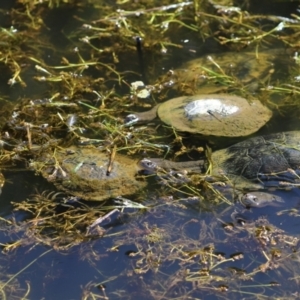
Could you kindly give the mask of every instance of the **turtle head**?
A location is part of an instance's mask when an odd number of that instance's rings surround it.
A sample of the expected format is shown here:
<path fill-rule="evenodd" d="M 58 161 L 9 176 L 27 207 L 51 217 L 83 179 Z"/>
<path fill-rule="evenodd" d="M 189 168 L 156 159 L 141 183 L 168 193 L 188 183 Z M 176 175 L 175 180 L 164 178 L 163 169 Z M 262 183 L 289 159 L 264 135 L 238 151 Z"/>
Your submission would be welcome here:
<path fill-rule="evenodd" d="M 155 119 L 156 118 L 157 110 L 159 105 L 157 105 L 147 111 L 130 114 L 125 117 L 124 124 L 125 126 L 129 126 L 134 125 L 138 123 L 140 124 L 149 122 Z"/>
<path fill-rule="evenodd" d="M 130 114 L 126 116 L 124 120 L 124 125 L 126 126 L 130 126 L 138 123 L 140 119 L 138 116 L 139 115 L 134 114 Z"/>
<path fill-rule="evenodd" d="M 158 168 L 158 164 L 154 161 L 149 159 L 143 158 L 145 159 L 140 160 L 138 164 L 140 169 L 147 172 L 151 173 L 155 173 L 156 172 Z"/>
<path fill-rule="evenodd" d="M 239 195 L 240 202 L 245 206 L 248 208 L 253 207 L 262 207 L 270 205 L 273 206 L 280 206 L 280 202 L 284 202 L 284 200 L 279 196 L 270 193 L 258 191 L 253 191 L 255 192 L 251 192 L 241 195 Z"/>

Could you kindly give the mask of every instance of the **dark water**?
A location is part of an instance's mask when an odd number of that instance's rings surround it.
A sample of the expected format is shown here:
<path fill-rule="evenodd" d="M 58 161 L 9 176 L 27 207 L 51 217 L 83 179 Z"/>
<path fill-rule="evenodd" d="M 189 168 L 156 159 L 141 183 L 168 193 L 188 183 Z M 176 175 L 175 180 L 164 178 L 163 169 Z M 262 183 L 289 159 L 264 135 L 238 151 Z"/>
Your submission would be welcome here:
<path fill-rule="evenodd" d="M 267 219 L 270 225 L 282 229 L 287 236 L 298 237 L 300 193 L 298 189 L 273 192 L 285 200 L 284 206 L 268 206 L 261 208 L 244 209 L 239 203 L 235 206 L 219 205 L 213 208 L 209 205 L 200 205 L 198 200 L 182 200 L 175 204 L 164 200 L 152 201 L 155 196 L 155 189 L 161 188 L 157 183 L 149 186 L 149 195 L 145 195 L 145 204 L 154 207 L 142 212 L 130 208 L 108 221 L 105 227 L 108 237 L 87 241 L 67 251 L 57 251 L 49 247 L 36 244 L 25 245 L 1 256 L 5 270 L 2 282 L 8 282 L 11 275 L 20 273 L 14 282 L 17 291 L 6 291 L 8 300 L 15 294 L 24 295 L 27 289 L 26 282 L 30 283 L 30 292 L 25 299 L 205 299 L 257 299 L 256 294 L 263 294 L 265 298 L 277 296 L 293 299 L 298 291 L 298 280 L 290 280 L 298 275 L 299 267 L 298 244 L 296 243 L 294 252 L 287 246 L 280 244 L 282 255 L 278 263 L 279 267 L 274 266 L 265 272 L 257 272 L 253 280 L 231 272 L 233 268 L 243 269 L 248 273 L 255 273 L 258 268 L 267 261 L 264 247 L 253 237 L 253 232 L 238 225 L 234 225 L 234 232 L 224 230 L 224 224 L 235 222 L 232 216 L 235 210 L 248 225 L 257 220 Z M 82 25 L 81 17 L 87 20 L 98 19 L 102 9 L 95 9 L 91 6 L 87 7 L 66 5 L 62 8 L 56 8 L 45 14 L 43 35 L 47 35 L 54 47 L 44 49 L 44 59 L 49 64 L 59 64 L 61 57 L 57 57 L 54 49 L 68 50 L 76 46 L 76 38 L 70 40 L 69 35 Z M 188 31 L 185 36 L 173 36 L 173 41 L 182 45 L 183 49 L 173 49 L 160 61 L 160 65 L 152 68 L 156 58 L 147 48 L 143 54 L 145 71 L 152 69 L 147 79 L 150 83 L 155 74 L 160 76 L 165 70 L 178 67 L 183 61 L 208 53 L 225 51 L 213 39 L 209 39 L 204 43 L 197 34 Z M 18 212 L 13 212 L 11 202 L 20 202 L 38 191 L 54 190 L 53 186 L 31 172 L 15 170 L 4 170 L 6 181 L 1 197 L 1 209 L 0 213 L 3 218 L 21 220 L 28 216 Z M 41 98 L 49 96 L 47 86 L 32 79 L 35 72 L 32 66 L 26 70 L 25 79 L 28 88 L 21 88 L 17 85 L 10 87 L 6 84 L 11 74 L 5 66 L 1 65 L 1 94 L 16 102 L 23 97 Z M 201 262 L 205 256 L 200 250 L 215 243 L 214 252 L 223 252 L 226 259 L 238 252 L 243 252 L 244 258 L 240 260 L 231 260 L 219 266 L 216 260 L 211 271 L 217 279 L 206 284 L 206 276 L 198 277 L 202 270 L 211 265 Z M 264 133 L 286 130 L 296 130 L 300 128 L 298 113 L 292 108 L 286 108 L 283 114 L 279 113 L 268 126 L 259 133 Z M 296 11 L 297 4 L 293 2 L 277 3 L 268 9 L 257 1 L 250 1 L 249 11 L 260 13 L 288 16 Z M 140 67 L 137 52 L 121 54 L 120 70 L 128 69 L 134 71 L 136 75 L 128 75 L 125 80 L 140 80 Z M 0 243 L 6 243 L 20 239 L 21 233 L 6 234 L 5 227 L 0 234 Z M 2 12 L 0 22 L 1 26 L 8 28 L 12 20 Z M 1 8 L 8 11 L 17 4 L 10 1 L 3 1 Z M 221 285 L 230 286 L 228 294 L 217 290 Z M 182 253 L 197 252 L 189 261 Z M 281 286 L 266 286 L 271 282 L 278 282 Z M 119 93 L 129 91 L 117 87 Z M 287 262 L 284 267 L 282 263 L 286 256 Z M 150 232 L 156 232 L 158 236 L 151 236 Z M 104 76 L 96 73 L 91 76 Z M 190 277 L 187 270 L 195 276 Z M 189 137 L 192 143 L 194 137 Z"/>

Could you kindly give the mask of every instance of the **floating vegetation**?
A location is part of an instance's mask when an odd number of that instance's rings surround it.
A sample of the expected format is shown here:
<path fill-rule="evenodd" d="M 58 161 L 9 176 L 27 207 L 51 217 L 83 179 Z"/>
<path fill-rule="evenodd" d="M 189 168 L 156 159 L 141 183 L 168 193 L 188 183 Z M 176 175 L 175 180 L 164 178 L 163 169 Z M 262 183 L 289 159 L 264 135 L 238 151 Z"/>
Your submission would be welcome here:
<path fill-rule="evenodd" d="M 52 192 L 47 194 L 45 192 L 35 195 L 23 202 L 19 203 L 14 203 L 15 211 L 25 211 L 28 215 L 25 220 L 18 224 L 13 219 L 10 223 L 11 233 L 23 232 L 23 237 L 15 243 L 7 245 L 3 249 L 6 253 L 17 247 L 30 244 L 35 245 L 41 244 L 52 248 L 59 251 L 65 251 L 92 238 L 93 234 L 88 233 L 96 226 L 95 221 L 104 216 L 108 209 L 103 205 L 90 207 L 75 197 L 68 197 L 66 198 L 59 194 Z M 98 238 L 105 234 L 103 230 L 102 234 L 100 231 L 94 233 Z"/>
<path fill-rule="evenodd" d="M 206 218 L 202 220 L 191 218 L 187 208 L 191 208 L 200 201 L 196 199 L 183 199 L 161 198 L 152 203 L 152 208 L 137 204 L 125 199 L 115 201 L 117 209 L 111 210 L 113 206 L 102 205 L 92 206 L 73 197 L 64 198 L 62 194 L 43 193 L 31 197 L 23 202 L 14 204 L 16 212 L 20 210 L 27 212 L 23 221 L 5 220 L 7 234 L 22 237 L 13 243 L 2 245 L 3 251 L 8 254 L 25 246 L 32 249 L 40 245 L 44 245 L 59 252 L 66 253 L 72 248 L 79 247 L 81 260 L 88 261 L 94 269 L 100 271 L 95 263 L 103 250 L 107 252 L 108 258 L 125 246 L 128 250 L 126 254 L 131 263 L 118 276 L 108 277 L 105 281 L 91 282 L 84 288 L 83 295 L 100 295 L 105 292 L 105 288 L 98 290 L 98 286 L 110 284 L 119 279 L 134 286 L 139 282 L 139 288 L 135 288 L 135 293 L 141 296 L 150 290 L 151 298 L 187 297 L 196 297 L 223 292 L 229 296 L 247 295 L 250 288 L 252 296 L 261 295 L 261 289 L 265 290 L 266 297 L 280 293 L 285 296 L 284 286 L 297 282 L 297 276 L 299 248 L 299 237 L 287 233 L 273 225 L 265 218 L 250 220 L 248 214 L 241 214 L 225 211 L 213 218 Z M 102 249 L 99 245 L 100 239 L 111 239 L 110 248 Z M 115 288 L 114 293 L 125 297 L 126 290 Z M 287 283 L 283 278 L 278 282 L 281 273 L 290 274 Z M 152 214 L 142 214 L 145 209 Z M 144 274 L 152 275 L 147 280 Z"/>

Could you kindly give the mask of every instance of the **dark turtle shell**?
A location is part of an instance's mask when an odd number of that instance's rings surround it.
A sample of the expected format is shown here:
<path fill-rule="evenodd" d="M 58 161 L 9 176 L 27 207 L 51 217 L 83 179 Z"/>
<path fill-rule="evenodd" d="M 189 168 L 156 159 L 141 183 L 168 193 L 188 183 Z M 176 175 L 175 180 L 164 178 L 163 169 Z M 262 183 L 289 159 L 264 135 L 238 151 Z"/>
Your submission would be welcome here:
<path fill-rule="evenodd" d="M 300 183 L 300 131 L 290 131 L 251 138 L 222 150 L 217 151 L 212 154 L 211 160 L 213 164 L 213 175 L 220 175 L 225 174 L 234 184 L 238 184 L 244 181 L 251 185 L 249 181 L 256 182 L 263 186 L 286 186 Z"/>
<path fill-rule="evenodd" d="M 183 162 L 175 162 L 159 159 L 145 159 L 140 162 L 140 167 L 150 171 L 155 171 L 157 167 L 168 169 L 183 170 L 199 173 L 204 172 L 208 167 L 208 163 L 210 163 L 211 176 L 222 181 L 226 181 L 232 186 L 240 188 L 254 189 L 268 187 L 273 187 L 300 186 L 300 131 L 290 131 L 251 138 L 227 148 L 213 152 L 208 158 L 208 162 L 204 160 Z"/>

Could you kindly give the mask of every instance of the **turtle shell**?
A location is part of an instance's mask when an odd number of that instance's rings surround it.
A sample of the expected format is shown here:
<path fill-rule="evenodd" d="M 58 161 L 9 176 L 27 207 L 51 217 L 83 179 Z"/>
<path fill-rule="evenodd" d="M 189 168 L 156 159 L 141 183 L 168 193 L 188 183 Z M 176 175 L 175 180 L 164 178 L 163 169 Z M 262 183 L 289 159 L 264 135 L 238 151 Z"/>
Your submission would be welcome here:
<path fill-rule="evenodd" d="M 216 85 L 207 84 L 207 77 L 213 77 L 215 81 L 226 82 L 227 80 L 231 81 L 230 76 L 234 78 L 242 84 L 247 84 L 247 90 L 256 90 L 258 83 L 269 76 L 274 70 L 274 62 L 281 52 L 278 50 L 268 50 L 268 51 L 256 53 L 254 52 L 228 52 L 210 55 L 191 60 L 186 63 L 180 68 L 176 70 L 177 81 L 183 83 L 193 86 L 196 92 L 202 91 L 204 94 L 207 89 L 210 93 L 214 87 L 216 92 L 220 88 L 224 88 L 224 84 L 220 86 Z"/>
<path fill-rule="evenodd" d="M 217 175 L 225 174 L 235 185 L 243 182 L 256 182 L 263 186 L 287 186 L 287 183 L 290 183 L 299 185 L 300 181 L 300 149 L 299 145 L 300 137 L 300 131 L 290 131 L 251 138 L 224 149 L 213 152 L 211 159 L 212 163 L 213 175 Z M 251 184 L 246 185 L 251 187 Z"/>
<path fill-rule="evenodd" d="M 32 165 L 34 169 L 38 171 L 49 181 L 53 182 L 55 186 L 59 189 L 86 200 L 90 200 L 99 201 L 114 197 L 134 194 L 147 184 L 143 182 L 136 180 L 135 176 L 137 172 L 136 162 L 128 157 L 116 154 L 114 161 L 113 161 L 111 170 L 108 174 L 109 159 L 108 155 L 95 148 L 82 147 L 71 147 L 69 148 L 55 151 L 55 154 L 46 157 L 42 157 Z"/>
<path fill-rule="evenodd" d="M 157 167 L 167 170 L 184 170 L 188 172 L 199 173 L 203 173 L 205 169 L 210 171 L 209 175 L 216 181 L 223 181 L 236 188 L 252 190 L 250 194 L 241 195 L 241 201 L 247 206 L 263 206 L 273 202 L 281 202 L 282 198 L 263 192 L 254 190 L 269 187 L 300 187 L 300 131 L 290 131 L 251 138 L 221 150 L 216 151 L 210 154 L 207 160 L 176 162 L 163 159 L 143 159 L 140 163 L 140 167 L 149 171 L 156 171 Z"/>
<path fill-rule="evenodd" d="M 186 96 L 175 98 L 162 103 L 158 108 L 158 115 L 161 120 L 168 125 L 172 126 L 178 130 L 186 132 L 197 133 L 207 136 L 236 137 L 247 136 L 257 131 L 270 120 L 272 113 L 268 108 L 262 105 L 260 101 L 256 100 L 247 101 L 246 99 L 237 96 L 224 94 L 209 94 L 205 95 Z"/>

